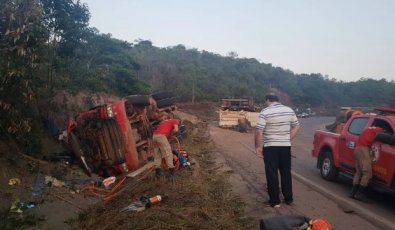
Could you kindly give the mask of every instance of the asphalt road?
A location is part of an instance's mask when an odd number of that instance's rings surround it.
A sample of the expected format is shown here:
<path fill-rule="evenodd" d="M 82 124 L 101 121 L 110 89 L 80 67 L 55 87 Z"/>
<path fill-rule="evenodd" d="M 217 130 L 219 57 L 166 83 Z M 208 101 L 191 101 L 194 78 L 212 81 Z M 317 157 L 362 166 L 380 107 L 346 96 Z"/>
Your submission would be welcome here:
<path fill-rule="evenodd" d="M 299 134 L 293 143 L 292 152 L 292 162 L 294 197 L 295 201 L 292 207 L 284 204 L 279 209 L 267 208 L 261 203 L 269 198 L 265 190 L 265 178 L 263 160 L 254 155 L 253 132 L 243 133 L 219 128 L 213 124 L 210 128 L 210 133 L 218 148 L 219 154 L 219 164 L 223 163 L 229 166 L 229 169 L 223 169 L 233 172 L 230 180 L 236 193 L 240 194 L 247 204 L 247 211 L 249 215 L 262 218 L 284 214 L 301 214 L 313 218 L 322 217 L 328 219 L 336 230 L 343 229 L 351 230 L 356 229 L 395 229 L 395 207 L 394 203 L 395 197 L 375 191 L 369 191 L 369 203 L 364 203 L 348 198 L 348 194 L 351 187 L 351 181 L 343 177 L 337 182 L 329 182 L 322 179 L 316 165 L 316 159 L 311 156 L 312 143 L 314 131 L 334 121 L 334 117 L 312 117 L 300 119 L 301 127 Z"/>
<path fill-rule="evenodd" d="M 320 176 L 319 170 L 316 167 L 316 158 L 312 157 L 311 154 L 314 131 L 318 129 L 323 128 L 324 124 L 328 124 L 334 121 L 334 118 L 330 117 L 313 117 L 309 118 L 300 118 L 301 126 L 301 130 L 294 144 L 293 154 L 296 158 L 293 158 L 293 170 L 307 179 L 328 190 L 329 193 L 336 194 L 337 197 L 347 198 L 348 195 L 351 188 L 351 180 L 341 176 L 337 182 L 331 182 L 323 180 Z M 357 206 L 360 206 L 365 212 L 358 214 L 365 218 L 373 218 L 372 215 L 383 220 L 383 221 L 393 226 L 388 226 L 395 229 L 395 197 L 393 194 L 389 194 L 371 189 L 368 192 L 368 204 L 350 199 L 346 200 Z M 373 224 L 378 220 L 372 219 Z M 388 229 L 386 225 L 382 228 Z"/>

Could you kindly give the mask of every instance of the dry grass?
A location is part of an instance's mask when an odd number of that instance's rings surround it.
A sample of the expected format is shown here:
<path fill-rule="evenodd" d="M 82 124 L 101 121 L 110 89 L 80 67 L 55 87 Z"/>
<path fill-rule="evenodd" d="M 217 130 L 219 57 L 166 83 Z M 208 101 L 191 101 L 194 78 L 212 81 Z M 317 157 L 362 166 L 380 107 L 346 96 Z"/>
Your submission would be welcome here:
<path fill-rule="evenodd" d="M 188 137 L 182 141 L 184 147 L 196 162 L 191 168 L 185 168 L 178 171 L 176 180 L 173 184 L 165 178 L 158 180 L 151 176 L 137 184 L 133 179 L 127 179 L 124 188 L 129 187 L 111 201 L 104 203 L 97 204 L 81 215 L 74 228 L 79 229 L 257 229 L 256 222 L 244 216 L 244 205 L 239 197 L 231 192 L 231 188 L 227 181 L 227 174 L 217 172 L 217 166 L 212 156 L 215 149 L 208 136 L 207 124 L 202 123 L 196 125 L 188 124 Z M 168 197 L 160 203 L 140 212 L 124 212 L 120 213 L 120 209 L 139 199 L 143 195 L 162 195 Z"/>

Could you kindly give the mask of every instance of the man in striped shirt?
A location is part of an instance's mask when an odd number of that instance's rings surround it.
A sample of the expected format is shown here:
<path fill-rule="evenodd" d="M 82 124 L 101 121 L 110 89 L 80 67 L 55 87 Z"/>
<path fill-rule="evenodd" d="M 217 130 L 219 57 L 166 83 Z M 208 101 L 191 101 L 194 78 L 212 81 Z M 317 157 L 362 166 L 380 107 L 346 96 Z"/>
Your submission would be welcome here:
<path fill-rule="evenodd" d="M 299 123 L 294 111 L 290 108 L 279 103 L 277 95 L 269 94 L 265 96 L 265 100 L 267 107 L 262 110 L 259 115 L 258 121 L 256 125 L 255 138 L 255 146 L 257 157 L 263 157 L 265 166 L 265 171 L 268 190 L 270 200 L 267 203 L 268 206 L 275 207 L 280 207 L 279 186 L 278 171 L 280 171 L 281 181 L 281 190 L 286 204 L 290 205 L 293 201 L 291 169 L 291 141 L 296 135 L 299 129 Z M 263 148 L 262 145 L 262 139 L 263 141 Z"/>

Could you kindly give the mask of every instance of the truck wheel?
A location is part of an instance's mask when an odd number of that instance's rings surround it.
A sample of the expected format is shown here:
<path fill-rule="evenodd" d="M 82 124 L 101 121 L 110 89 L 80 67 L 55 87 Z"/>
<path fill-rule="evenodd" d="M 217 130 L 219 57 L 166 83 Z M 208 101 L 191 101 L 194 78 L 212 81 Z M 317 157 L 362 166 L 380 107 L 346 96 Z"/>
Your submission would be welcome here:
<path fill-rule="evenodd" d="M 130 103 L 137 106 L 146 106 L 150 105 L 149 97 L 145 95 L 130 95 L 125 97 L 125 99 Z"/>
<path fill-rule="evenodd" d="M 162 108 L 170 106 L 174 104 L 176 100 L 176 98 L 174 97 L 170 97 L 172 98 L 168 98 L 157 101 L 157 106 L 158 108 Z"/>
<path fill-rule="evenodd" d="M 321 177 L 325 179 L 326 180 L 333 181 L 337 180 L 338 176 L 338 169 L 334 164 L 334 162 L 332 154 L 330 151 L 322 153 L 320 169 Z"/>
<path fill-rule="evenodd" d="M 162 91 L 164 92 L 159 92 L 152 94 L 152 96 L 156 101 L 161 100 L 167 98 L 175 97 L 175 94 L 172 92 L 166 91 Z"/>

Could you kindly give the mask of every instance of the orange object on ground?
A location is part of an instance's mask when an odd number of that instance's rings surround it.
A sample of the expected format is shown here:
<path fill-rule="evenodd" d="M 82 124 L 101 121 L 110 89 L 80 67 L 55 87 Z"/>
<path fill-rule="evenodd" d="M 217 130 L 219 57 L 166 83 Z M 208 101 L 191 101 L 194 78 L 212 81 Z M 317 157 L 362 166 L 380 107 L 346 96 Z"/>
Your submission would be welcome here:
<path fill-rule="evenodd" d="M 327 220 L 323 219 L 316 219 L 312 220 L 311 230 L 330 230 L 332 229 L 330 224 Z"/>
<path fill-rule="evenodd" d="M 158 204 L 162 199 L 163 198 L 159 195 L 155 195 L 157 196 L 154 196 L 150 198 L 149 199 L 150 204 L 155 205 L 153 204 Z"/>

